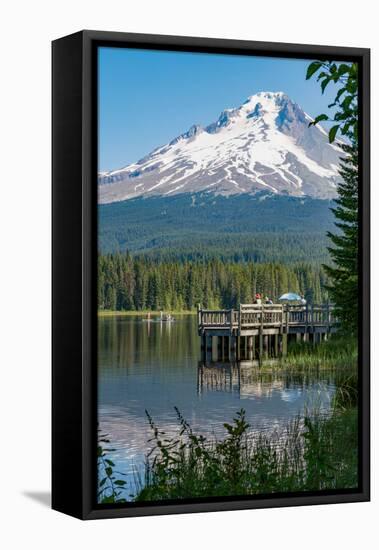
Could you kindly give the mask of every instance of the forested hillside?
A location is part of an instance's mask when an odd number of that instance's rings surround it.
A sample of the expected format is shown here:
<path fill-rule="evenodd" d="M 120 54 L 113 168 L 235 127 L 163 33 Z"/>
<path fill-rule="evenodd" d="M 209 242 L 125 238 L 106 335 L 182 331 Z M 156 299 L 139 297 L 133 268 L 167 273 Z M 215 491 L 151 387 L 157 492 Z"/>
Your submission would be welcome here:
<path fill-rule="evenodd" d="M 228 197 L 205 193 L 143 198 L 99 206 L 99 249 L 101 253 L 125 252 L 162 261 L 202 261 L 206 259 L 240 262 L 276 262 L 289 264 L 304 262 L 318 265 L 328 260 L 326 232 L 332 228 L 333 217 L 330 211 L 331 201 L 314 199 L 272 195 L 265 193 L 236 195 Z"/>
<path fill-rule="evenodd" d="M 239 303 L 251 303 L 256 292 L 261 292 L 275 300 L 283 293 L 289 291 L 304 293 L 308 301 L 318 303 L 327 299 L 325 288 L 325 276 L 320 268 L 306 264 L 300 264 L 289 266 L 273 263 L 256 264 L 251 262 L 243 263 L 223 262 L 215 259 L 204 262 L 185 261 L 159 262 L 144 258 L 133 258 L 130 254 L 119 253 L 99 256 L 98 301 L 99 309 L 120 310 L 190 310 L 196 308 L 198 303 L 207 308 L 225 308 L 238 307 Z"/>

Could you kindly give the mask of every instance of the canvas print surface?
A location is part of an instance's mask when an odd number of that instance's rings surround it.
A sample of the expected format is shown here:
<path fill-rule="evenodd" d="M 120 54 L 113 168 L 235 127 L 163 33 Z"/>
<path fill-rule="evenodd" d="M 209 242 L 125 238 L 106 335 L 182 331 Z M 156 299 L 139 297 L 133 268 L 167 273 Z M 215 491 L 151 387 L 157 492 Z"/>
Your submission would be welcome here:
<path fill-rule="evenodd" d="M 358 103 L 357 68 L 353 63 L 310 60 L 102 47 L 98 48 L 98 473 L 97 496 L 98 504 L 197 500 L 279 494 L 315 493 L 358 489 L 358 297 Z"/>

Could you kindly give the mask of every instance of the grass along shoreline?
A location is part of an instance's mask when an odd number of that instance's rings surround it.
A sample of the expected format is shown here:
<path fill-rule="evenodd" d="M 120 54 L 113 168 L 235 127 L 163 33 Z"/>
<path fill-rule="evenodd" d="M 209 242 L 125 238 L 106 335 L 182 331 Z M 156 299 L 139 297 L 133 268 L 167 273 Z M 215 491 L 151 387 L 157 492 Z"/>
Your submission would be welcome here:
<path fill-rule="evenodd" d="M 306 371 L 310 369 L 330 370 L 337 369 L 343 369 L 350 372 L 357 372 L 358 360 L 358 347 L 356 338 L 336 335 L 331 337 L 328 341 L 319 343 L 316 345 L 307 342 L 293 343 L 289 345 L 287 356 L 280 358 L 278 366 L 282 369 L 290 371 L 297 370 Z"/>
<path fill-rule="evenodd" d="M 202 498 L 222 496 L 236 496 L 356 488 L 358 483 L 358 419 L 356 407 L 340 408 L 337 400 L 331 415 L 322 414 L 319 410 L 306 411 L 304 416 L 297 416 L 279 431 L 275 430 L 271 433 L 251 432 L 243 409 L 237 412 L 231 423 L 225 423 L 226 438 L 220 440 L 209 438 L 194 432 L 177 408 L 178 430 L 176 437 L 168 437 L 147 413 L 152 433 L 153 450 L 146 456 L 144 473 L 142 477 L 136 475 L 135 482 L 137 493 L 129 496 L 134 502 L 190 498 Z M 114 469 L 114 464 L 107 454 L 107 450 L 100 447 L 98 453 L 100 464 L 98 491 L 99 503 L 126 502 L 125 497 L 129 492 L 126 483 Z"/>

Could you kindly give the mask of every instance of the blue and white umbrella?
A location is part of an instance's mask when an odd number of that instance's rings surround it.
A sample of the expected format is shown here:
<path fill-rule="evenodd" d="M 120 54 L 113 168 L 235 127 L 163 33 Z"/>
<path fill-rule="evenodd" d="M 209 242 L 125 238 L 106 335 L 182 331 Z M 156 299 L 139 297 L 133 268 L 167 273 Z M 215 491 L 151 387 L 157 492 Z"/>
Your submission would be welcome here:
<path fill-rule="evenodd" d="M 295 293 L 293 293 L 289 292 L 291 293 L 286 293 L 282 295 L 279 299 L 279 301 L 298 301 L 302 300 L 301 296 Z"/>

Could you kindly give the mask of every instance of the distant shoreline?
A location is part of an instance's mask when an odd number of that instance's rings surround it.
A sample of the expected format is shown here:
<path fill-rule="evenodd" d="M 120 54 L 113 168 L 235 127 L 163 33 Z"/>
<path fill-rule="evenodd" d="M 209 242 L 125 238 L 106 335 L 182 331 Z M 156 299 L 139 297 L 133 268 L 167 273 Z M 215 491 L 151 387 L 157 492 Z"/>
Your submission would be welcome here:
<path fill-rule="evenodd" d="M 98 317 L 121 316 L 133 317 L 136 316 L 147 316 L 149 313 L 151 317 L 160 317 L 160 311 L 129 311 L 107 310 L 98 310 Z M 169 310 L 164 310 L 163 314 L 180 315 L 196 315 L 196 310 L 185 310 L 181 311 Z"/>

